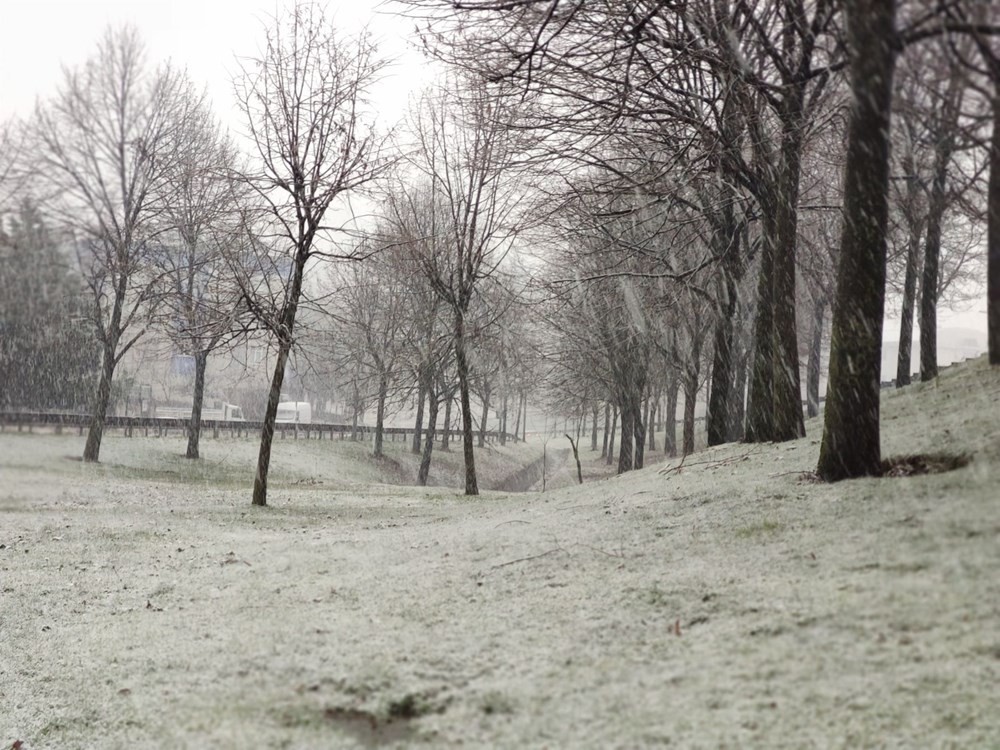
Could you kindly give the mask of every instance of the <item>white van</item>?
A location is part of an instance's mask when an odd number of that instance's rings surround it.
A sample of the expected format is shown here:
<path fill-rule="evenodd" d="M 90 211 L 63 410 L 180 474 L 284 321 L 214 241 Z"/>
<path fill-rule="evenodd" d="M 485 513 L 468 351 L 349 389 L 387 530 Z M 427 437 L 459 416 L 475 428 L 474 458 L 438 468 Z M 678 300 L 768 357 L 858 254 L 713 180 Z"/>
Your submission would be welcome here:
<path fill-rule="evenodd" d="M 312 422 L 311 404 L 308 402 L 280 402 L 278 406 L 276 421 L 278 423 L 308 424 Z"/>

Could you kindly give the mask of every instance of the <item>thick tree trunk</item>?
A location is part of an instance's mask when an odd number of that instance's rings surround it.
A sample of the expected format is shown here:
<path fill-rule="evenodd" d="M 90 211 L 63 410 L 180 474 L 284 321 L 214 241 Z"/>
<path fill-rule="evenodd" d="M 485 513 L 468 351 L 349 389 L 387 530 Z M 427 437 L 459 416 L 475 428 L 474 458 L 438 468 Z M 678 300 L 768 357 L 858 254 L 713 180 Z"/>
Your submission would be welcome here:
<path fill-rule="evenodd" d="M 990 166 L 988 189 L 987 287 L 987 314 L 989 362 L 993 365 L 1000 365 L 1000 60 L 994 60 L 993 76 L 995 89 L 993 101 L 993 130 L 991 139 Z"/>
<path fill-rule="evenodd" d="M 621 431 L 620 429 L 618 464 L 617 473 L 620 474 L 632 470 L 634 466 L 633 441 L 635 429 L 635 416 L 631 400 L 627 394 L 621 399 L 620 412 Z"/>
<path fill-rule="evenodd" d="M 455 317 L 454 346 L 459 382 L 460 398 L 463 426 L 463 446 L 465 469 L 465 495 L 470 496 L 478 495 L 478 485 L 475 466 L 473 425 L 473 418 L 470 401 L 469 370 L 465 347 L 466 343 L 464 332 L 464 314 L 458 310 Z"/>
<path fill-rule="evenodd" d="M 381 459 L 384 455 L 384 429 L 385 407 L 388 391 L 388 378 L 385 373 L 381 373 L 379 379 L 376 414 L 376 421 L 374 437 L 373 456 Z"/>
<path fill-rule="evenodd" d="M 664 422 L 665 431 L 664 438 L 664 453 L 668 456 L 673 457 L 677 455 L 677 447 L 676 420 L 680 382 L 677 373 L 670 372 L 667 382 L 667 395 Z"/>
<path fill-rule="evenodd" d="M 609 436 L 611 428 L 611 408 L 610 403 L 605 402 L 605 411 L 604 429 L 602 443 L 602 447 L 601 458 L 607 458 L 608 454 Z"/>
<path fill-rule="evenodd" d="M 606 464 L 610 466 L 614 460 L 614 455 L 616 432 L 617 424 L 619 420 L 618 415 L 618 409 L 616 404 L 612 411 L 610 434 L 608 440 L 608 444 L 606 458 Z"/>
<path fill-rule="evenodd" d="M 880 433 L 880 368 L 886 268 L 886 230 L 888 211 L 889 145 L 892 88 L 895 59 L 895 0 L 845 0 L 852 97 L 844 185 L 844 212 L 836 297 L 833 317 L 831 362 L 822 441 L 817 471 L 827 481 L 877 474 L 881 472 Z"/>
<path fill-rule="evenodd" d="M 115 364 L 113 347 L 105 344 L 100 377 L 92 414 L 89 424 L 88 433 L 83 456 L 84 462 L 98 462 L 103 435 L 103 431 L 109 405 Z"/>
<path fill-rule="evenodd" d="M 791 87 L 787 92 L 782 119 L 781 167 L 776 220 L 777 238 L 773 263 L 773 329 L 774 335 L 772 376 L 773 380 L 773 439 L 779 441 L 794 440 L 805 435 L 801 396 L 796 317 L 796 267 L 797 221 L 802 149 L 804 136 L 804 100 L 806 82 Z"/>
<path fill-rule="evenodd" d="M 963 97 L 967 84 L 964 72 L 956 65 L 945 94 L 940 101 L 937 116 L 937 141 L 934 151 L 934 161 L 931 188 L 928 202 L 927 227 L 920 302 L 921 381 L 929 381 L 938 375 L 937 349 L 937 309 L 940 290 L 940 262 L 942 227 L 944 216 L 949 200 L 947 192 L 947 179 L 955 148 L 955 135 L 958 128 Z"/>
<path fill-rule="evenodd" d="M 644 466 L 644 456 L 646 440 L 646 434 L 648 419 L 648 411 L 646 420 L 643 419 L 643 408 L 641 396 L 637 394 L 633 396 L 633 420 L 634 444 L 633 469 L 642 469 Z"/>
<path fill-rule="evenodd" d="M 731 412 L 728 427 L 728 434 L 730 443 L 743 439 L 745 420 L 747 383 L 749 366 L 748 353 L 744 351 L 736 358 L 736 362 L 733 397 L 731 401 Z"/>
<path fill-rule="evenodd" d="M 105 331 L 101 373 L 96 396 L 93 403 L 93 410 L 83 455 L 83 462 L 98 462 L 103 436 L 103 431 L 109 406 L 114 372 L 117 362 L 118 346 L 122 332 L 121 322 L 128 286 L 128 275 L 119 271 L 111 317 Z"/>
<path fill-rule="evenodd" d="M 195 375 L 193 395 L 192 412 L 188 427 L 188 440 L 186 452 L 186 457 L 190 459 L 199 459 L 199 444 L 201 428 L 208 351 L 200 351 L 195 353 Z"/>
<path fill-rule="evenodd" d="M 418 472 L 418 486 L 426 486 L 428 481 L 436 432 L 436 423 L 439 404 L 438 395 L 432 386 L 428 391 L 428 406 L 427 425 L 420 466 Z"/>
<path fill-rule="evenodd" d="M 696 401 L 700 376 L 697 366 L 693 365 L 688 370 L 684 379 L 684 395 L 685 399 L 683 417 L 682 454 L 687 455 L 695 451 L 695 428 L 696 424 L 695 415 Z"/>
<path fill-rule="evenodd" d="M 818 416 L 820 412 L 820 391 L 822 342 L 827 302 L 825 295 L 820 295 L 814 303 L 811 337 L 807 368 L 807 413 L 810 418 Z"/>
<path fill-rule="evenodd" d="M 774 330 L 773 307 L 773 260 L 774 252 L 772 241 L 774 230 L 765 227 L 763 240 L 761 244 L 757 302 L 753 342 L 752 361 L 746 418 L 745 439 L 749 443 L 770 441 L 774 439 L 773 399 Z M 769 208 L 765 206 L 762 210 L 764 214 L 763 220 L 765 224 L 771 223 L 767 217 Z"/>

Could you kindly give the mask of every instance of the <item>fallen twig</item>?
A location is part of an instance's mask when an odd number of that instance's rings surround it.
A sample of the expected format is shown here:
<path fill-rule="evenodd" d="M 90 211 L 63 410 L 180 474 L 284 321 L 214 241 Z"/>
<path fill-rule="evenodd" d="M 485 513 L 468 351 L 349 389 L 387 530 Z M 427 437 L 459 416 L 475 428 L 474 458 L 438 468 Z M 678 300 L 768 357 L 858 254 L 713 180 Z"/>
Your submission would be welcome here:
<path fill-rule="evenodd" d="M 542 558 L 558 552 L 566 552 L 565 548 L 559 547 L 545 552 L 509 561 L 492 566 L 491 569 L 497 569 L 516 564 Z"/>

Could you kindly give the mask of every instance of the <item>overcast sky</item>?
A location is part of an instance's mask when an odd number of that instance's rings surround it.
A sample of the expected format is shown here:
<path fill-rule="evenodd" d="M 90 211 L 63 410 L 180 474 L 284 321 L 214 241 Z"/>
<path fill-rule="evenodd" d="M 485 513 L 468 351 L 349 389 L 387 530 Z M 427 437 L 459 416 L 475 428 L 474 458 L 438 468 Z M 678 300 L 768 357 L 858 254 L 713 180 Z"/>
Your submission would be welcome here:
<path fill-rule="evenodd" d="M 54 91 L 61 78 L 61 66 L 82 64 L 93 51 L 97 40 L 107 24 L 131 23 L 138 27 L 147 45 L 151 61 L 170 59 L 187 70 L 194 83 L 206 86 L 221 119 L 232 121 L 231 76 L 237 68 L 235 54 L 253 55 L 262 39 L 263 25 L 279 7 L 292 5 L 290 0 L 0 0 L 0 117 L 30 114 L 36 98 Z M 408 49 L 407 38 L 412 24 L 385 10 L 388 5 L 380 0 L 329 0 L 327 8 L 338 24 L 355 31 L 367 22 L 386 57 L 401 57 L 402 62 L 392 68 L 378 95 L 387 119 L 395 121 L 402 112 L 410 90 L 421 83 L 421 58 Z"/>

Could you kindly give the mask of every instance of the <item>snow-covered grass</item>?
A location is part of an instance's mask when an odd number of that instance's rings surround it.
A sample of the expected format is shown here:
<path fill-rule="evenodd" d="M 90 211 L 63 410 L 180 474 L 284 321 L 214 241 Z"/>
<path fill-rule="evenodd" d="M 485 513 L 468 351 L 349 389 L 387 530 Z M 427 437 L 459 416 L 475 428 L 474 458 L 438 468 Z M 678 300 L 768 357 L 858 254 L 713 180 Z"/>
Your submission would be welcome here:
<path fill-rule="evenodd" d="M 198 477 L 178 457 L 181 443 L 109 439 L 102 467 L 61 459 L 78 451 L 69 437 L 0 435 L 0 749 L 22 739 L 25 747 L 371 747 L 376 745 L 502 747 L 999 747 L 1000 731 L 1000 375 L 981 360 L 947 371 L 937 382 L 886 394 L 883 404 L 885 454 L 944 451 L 969 453 L 969 466 L 947 474 L 818 484 L 801 475 L 815 467 L 821 425 L 810 421 L 805 440 L 777 445 L 729 445 L 616 478 L 546 492 L 464 498 L 454 489 L 391 486 L 379 469 L 315 442 L 278 443 L 271 508 L 251 508 L 243 472 L 253 463 L 253 443 L 209 441 Z"/>

